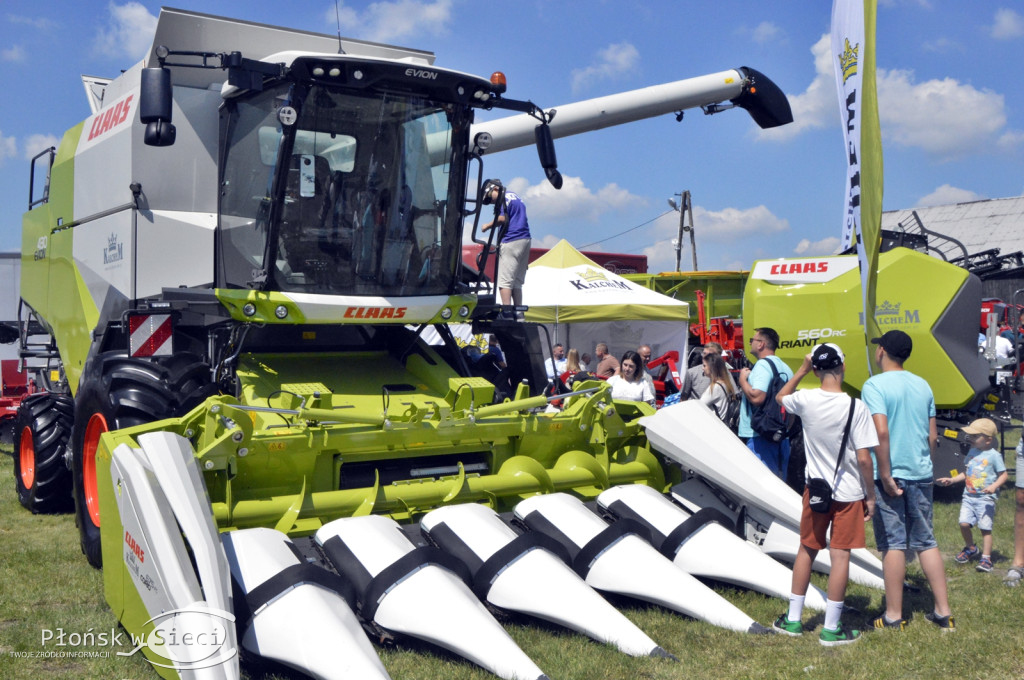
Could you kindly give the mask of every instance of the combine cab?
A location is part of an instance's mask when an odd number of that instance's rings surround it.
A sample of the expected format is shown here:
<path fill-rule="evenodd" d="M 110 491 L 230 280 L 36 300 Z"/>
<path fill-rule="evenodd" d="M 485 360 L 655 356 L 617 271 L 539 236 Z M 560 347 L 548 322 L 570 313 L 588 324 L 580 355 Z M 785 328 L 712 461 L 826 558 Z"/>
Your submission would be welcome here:
<path fill-rule="evenodd" d="M 333 651 L 356 620 L 349 603 L 365 623 L 422 637 L 455 650 L 504 677 L 540 677 L 498 633 L 478 642 L 437 638 L 437 625 L 418 626 L 417 600 L 424 592 L 469 592 L 463 581 L 425 569 L 453 562 L 402 540 L 397 530 L 435 510 L 475 502 L 505 514 L 527 497 L 564 492 L 588 501 L 614 485 L 639 484 L 664 492 L 682 473 L 653 452 L 640 420 L 654 411 L 643 403 L 613 401 L 603 381 L 577 387 L 558 414 L 546 413 L 541 345 L 525 324 L 499 320 L 493 297 L 468 282 L 459 263 L 464 219 L 480 220 L 481 153 L 536 142 L 546 176 L 560 186 L 551 138 L 700 105 L 713 114 L 728 100 L 766 127 L 790 122 L 789 103 L 769 79 L 747 67 L 603 100 L 600 106 L 560 105 L 557 122 L 530 102 L 506 99 L 504 78 L 488 80 L 436 67 L 429 53 L 163 9 L 150 55 L 109 83 L 92 79 L 93 113 L 32 164 L 49 162 L 46 194 L 31 197 L 22 230 L 23 325 L 38 324 L 47 340 L 21 349 L 62 378 L 44 399 L 20 409 L 15 448 L 35 473 L 17 476 L 23 504 L 37 512 L 62 510 L 72 499 L 83 552 L 103 572 L 107 600 L 127 631 L 139 635 L 183 629 L 223 644 L 215 651 L 149 644 L 145 652 L 165 676 L 210 666 L 218 676 L 237 676 L 237 658 L 217 655 L 239 645 L 317 676 L 387 677 L 378 661 L 342 669 Z M 498 335 L 508 358 L 511 398 L 499 397 L 494 383 L 475 374 L 447 325 L 456 321 Z M 509 548 L 466 557 L 481 597 L 503 565 L 547 539 L 516 539 Z M 598 526 L 594 540 L 563 553 L 576 561 L 615 538 Z M 492 123 L 473 124 L 476 111 L 495 107 L 521 114 Z M 475 598 L 464 610 L 444 600 L 457 621 L 480 605 Z M 420 338 L 430 326 L 444 343 L 433 347 Z M 341 658 L 364 658 L 365 637 Z M 759 628 L 738 612 L 729 627 Z M 631 633 L 638 649 L 655 654 L 655 646 Z M 466 623 L 466 635 L 492 629 Z"/>

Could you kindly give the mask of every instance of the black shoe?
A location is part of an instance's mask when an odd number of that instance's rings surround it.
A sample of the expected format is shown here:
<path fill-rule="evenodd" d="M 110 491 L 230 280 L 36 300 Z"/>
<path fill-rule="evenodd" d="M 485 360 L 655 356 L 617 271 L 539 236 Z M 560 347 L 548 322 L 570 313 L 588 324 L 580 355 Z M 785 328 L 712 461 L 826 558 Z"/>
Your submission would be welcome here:
<path fill-rule="evenodd" d="M 895 621 L 889 621 L 883 614 L 872 621 L 872 625 L 874 629 L 897 629 L 901 631 L 905 630 L 908 623 L 906 619 L 901 618 Z"/>
<path fill-rule="evenodd" d="M 956 626 L 954 618 L 952 615 L 941 617 L 933 612 L 925 615 L 925 618 L 940 628 L 945 633 L 956 631 Z"/>

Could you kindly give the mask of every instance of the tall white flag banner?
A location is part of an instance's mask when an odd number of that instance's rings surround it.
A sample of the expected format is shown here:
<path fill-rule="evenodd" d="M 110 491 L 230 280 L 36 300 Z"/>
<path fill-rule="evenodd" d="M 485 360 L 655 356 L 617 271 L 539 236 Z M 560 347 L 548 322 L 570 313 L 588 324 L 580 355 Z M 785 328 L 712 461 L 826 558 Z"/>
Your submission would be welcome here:
<path fill-rule="evenodd" d="M 847 155 L 847 173 L 844 204 L 845 212 L 840 246 L 844 251 L 852 245 L 855 232 L 859 233 L 861 198 L 861 130 L 862 82 L 863 74 L 860 65 L 864 41 L 864 8 L 861 0 L 835 0 L 832 9 L 831 56 L 832 56 Z"/>
<path fill-rule="evenodd" d="M 833 0 L 831 46 L 846 148 L 847 167 L 845 209 L 841 243 L 844 250 L 850 247 L 856 237 L 863 301 L 865 337 L 867 341 L 880 335 L 875 315 L 876 282 L 880 244 L 883 185 L 883 164 L 876 81 L 875 40 L 876 36 L 877 0 Z M 872 345 L 866 342 L 868 372 L 873 374 Z"/>

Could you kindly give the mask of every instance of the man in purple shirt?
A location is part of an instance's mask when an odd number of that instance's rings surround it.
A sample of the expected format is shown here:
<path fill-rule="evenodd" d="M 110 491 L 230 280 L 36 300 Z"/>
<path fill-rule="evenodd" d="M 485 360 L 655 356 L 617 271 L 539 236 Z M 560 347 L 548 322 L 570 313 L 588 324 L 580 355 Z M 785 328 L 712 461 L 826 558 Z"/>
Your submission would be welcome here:
<path fill-rule="evenodd" d="M 489 179 L 483 184 L 482 201 L 486 206 L 497 202 L 500 206 L 496 219 L 480 228 L 485 232 L 496 226 L 499 226 L 498 287 L 502 305 L 522 305 L 522 291 L 529 259 L 531 239 L 525 204 L 516 194 L 505 189 L 498 179 Z"/>

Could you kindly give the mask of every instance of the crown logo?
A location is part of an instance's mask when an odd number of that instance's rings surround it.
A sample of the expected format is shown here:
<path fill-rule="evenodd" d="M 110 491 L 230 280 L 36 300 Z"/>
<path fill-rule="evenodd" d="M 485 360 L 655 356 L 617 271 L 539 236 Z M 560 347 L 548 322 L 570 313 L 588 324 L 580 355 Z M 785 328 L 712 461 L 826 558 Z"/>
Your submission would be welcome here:
<path fill-rule="evenodd" d="M 902 303 L 896 304 L 894 305 L 887 300 L 886 300 L 876 308 L 876 316 L 890 316 L 899 314 Z"/>
<path fill-rule="evenodd" d="M 601 271 L 593 269 L 588 267 L 581 275 L 584 280 L 589 281 L 607 280 L 606 275 Z"/>
<path fill-rule="evenodd" d="M 843 75 L 843 83 L 845 84 L 848 78 L 857 73 L 858 61 L 859 43 L 851 48 L 848 38 L 845 41 L 845 48 L 843 52 L 838 55 Z"/>
<path fill-rule="evenodd" d="M 112 248 L 112 247 L 116 246 L 117 242 L 117 235 L 113 232 L 108 239 L 108 246 Z"/>

